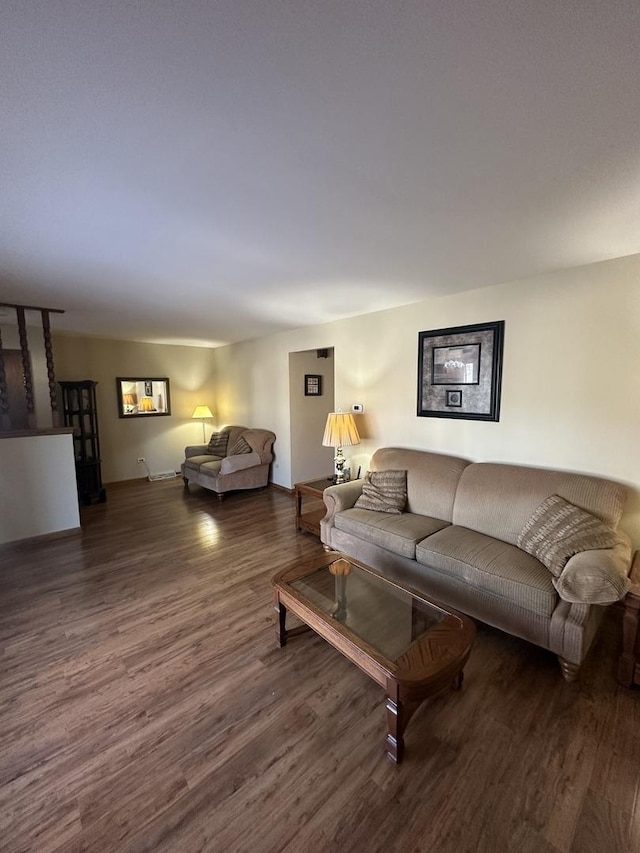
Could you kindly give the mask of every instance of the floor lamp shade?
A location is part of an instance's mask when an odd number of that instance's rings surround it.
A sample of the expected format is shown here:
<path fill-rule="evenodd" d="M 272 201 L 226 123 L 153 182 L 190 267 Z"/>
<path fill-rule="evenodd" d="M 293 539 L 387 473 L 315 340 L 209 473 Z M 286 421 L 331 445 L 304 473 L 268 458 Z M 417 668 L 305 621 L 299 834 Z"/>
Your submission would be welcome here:
<path fill-rule="evenodd" d="M 335 465 L 336 469 L 336 483 L 344 483 L 344 469 L 345 459 L 342 452 L 342 447 L 355 445 L 360 443 L 360 439 L 353 415 L 349 413 L 336 412 L 328 414 L 322 442 L 323 446 L 336 447 Z"/>
<path fill-rule="evenodd" d="M 202 421 L 203 439 L 203 443 L 206 443 L 205 428 L 205 419 L 213 419 L 213 414 L 208 406 L 204 405 L 198 405 L 194 410 L 192 417 L 194 419 L 199 419 Z"/>

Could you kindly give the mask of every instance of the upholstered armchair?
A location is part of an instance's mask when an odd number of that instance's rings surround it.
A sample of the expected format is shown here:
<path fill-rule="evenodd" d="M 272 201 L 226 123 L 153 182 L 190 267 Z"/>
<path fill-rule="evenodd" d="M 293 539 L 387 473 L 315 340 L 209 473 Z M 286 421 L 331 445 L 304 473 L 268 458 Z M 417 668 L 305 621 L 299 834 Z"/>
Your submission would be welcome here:
<path fill-rule="evenodd" d="M 274 433 L 265 429 L 255 429 L 235 425 L 225 427 L 217 433 L 213 434 L 208 445 L 186 446 L 185 451 L 185 459 L 180 468 L 186 488 L 191 483 L 195 483 L 216 493 L 220 501 L 228 491 L 265 487 L 269 480 L 269 466 L 273 459 L 272 447 L 276 437 Z"/>

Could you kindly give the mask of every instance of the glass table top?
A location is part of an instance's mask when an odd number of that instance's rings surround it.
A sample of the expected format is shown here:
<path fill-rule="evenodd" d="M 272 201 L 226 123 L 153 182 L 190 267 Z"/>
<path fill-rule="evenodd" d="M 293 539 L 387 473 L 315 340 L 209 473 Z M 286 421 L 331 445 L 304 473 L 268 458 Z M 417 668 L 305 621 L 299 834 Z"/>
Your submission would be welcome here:
<path fill-rule="evenodd" d="M 325 477 L 310 481 L 306 481 L 300 484 L 301 485 L 313 488 L 319 490 L 323 490 L 332 485 L 335 485 L 335 477 Z"/>
<path fill-rule="evenodd" d="M 449 614 L 435 605 L 421 600 L 409 592 L 365 570 L 341 557 L 303 577 L 290 581 L 290 586 L 315 606 L 345 626 L 371 647 L 391 661 L 396 660 L 404 654 L 413 643 L 445 619 Z"/>

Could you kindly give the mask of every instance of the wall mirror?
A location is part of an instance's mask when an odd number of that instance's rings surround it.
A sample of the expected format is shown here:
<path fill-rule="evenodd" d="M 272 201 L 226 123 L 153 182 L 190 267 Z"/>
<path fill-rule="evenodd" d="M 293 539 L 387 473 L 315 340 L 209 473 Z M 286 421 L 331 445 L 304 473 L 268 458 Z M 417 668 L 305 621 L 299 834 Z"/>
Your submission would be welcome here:
<path fill-rule="evenodd" d="M 120 418 L 163 416 L 170 415 L 170 395 L 168 378 L 128 378 L 118 377 L 116 380 L 118 400 L 118 413 Z"/>

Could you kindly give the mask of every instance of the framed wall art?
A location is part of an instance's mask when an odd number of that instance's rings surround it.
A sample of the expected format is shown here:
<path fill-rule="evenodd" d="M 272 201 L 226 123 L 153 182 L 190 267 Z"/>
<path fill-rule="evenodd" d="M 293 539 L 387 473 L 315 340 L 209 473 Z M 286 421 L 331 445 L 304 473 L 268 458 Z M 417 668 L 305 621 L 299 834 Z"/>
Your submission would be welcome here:
<path fill-rule="evenodd" d="M 322 375 L 317 375 L 305 374 L 304 381 L 304 396 L 322 396 Z"/>
<path fill-rule="evenodd" d="M 154 378 L 118 377 L 116 381 L 118 402 L 118 414 L 120 418 L 125 418 L 159 416 L 171 415 L 169 382 L 169 378 Z"/>
<path fill-rule="evenodd" d="M 419 332 L 417 415 L 421 417 L 434 417 L 494 421 L 499 421 L 504 333 L 504 320 L 486 323 Z"/>

